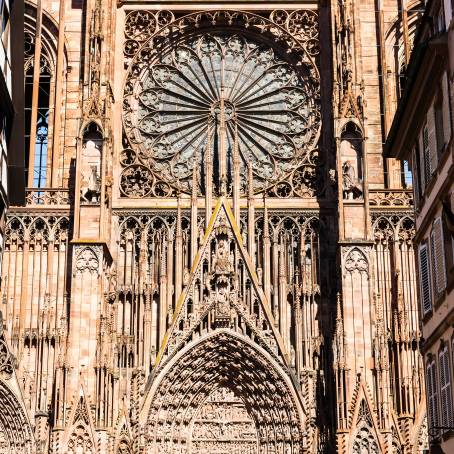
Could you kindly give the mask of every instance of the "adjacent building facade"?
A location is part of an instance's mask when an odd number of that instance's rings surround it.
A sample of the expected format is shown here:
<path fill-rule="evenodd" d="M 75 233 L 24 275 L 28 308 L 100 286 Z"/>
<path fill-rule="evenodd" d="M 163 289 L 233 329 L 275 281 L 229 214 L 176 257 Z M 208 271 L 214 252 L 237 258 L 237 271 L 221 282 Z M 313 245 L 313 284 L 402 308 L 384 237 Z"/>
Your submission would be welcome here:
<path fill-rule="evenodd" d="M 3 0 L 0 4 L 0 137 L 0 257 L 3 250 L 6 218 L 6 210 L 11 199 L 14 204 L 23 199 L 24 187 L 24 177 L 23 164 L 19 165 L 23 159 L 23 75 L 23 41 L 22 37 L 23 19 L 23 3 L 7 0 Z M 18 30 L 17 36 L 13 39 L 11 30 Z"/>
<path fill-rule="evenodd" d="M 0 7 L 0 266 L 1 268 L 6 238 L 8 207 L 10 203 L 16 204 L 22 202 L 25 188 L 24 180 L 23 149 L 23 76 L 24 72 L 23 57 L 23 2 L 15 0 L 0 0 Z M 11 349 L 5 331 L 7 315 L 5 300 L 0 305 L 0 411 L 2 415 L 0 423 L 0 453 L 19 452 L 32 452 L 34 444 L 34 436 L 30 416 L 23 400 L 23 390 L 16 374 L 17 363 Z"/>
<path fill-rule="evenodd" d="M 454 345 L 454 196 L 453 100 L 454 53 L 453 16 L 452 4 L 434 1 L 428 3 L 416 41 L 408 71 L 407 91 L 402 99 L 386 144 L 391 156 L 410 161 L 413 173 L 416 220 L 416 234 L 414 240 L 418 261 L 420 311 L 423 325 L 423 351 L 426 373 L 427 399 L 429 419 L 429 433 L 432 444 L 441 446 L 445 453 L 454 451 L 454 415 L 453 411 Z"/>
<path fill-rule="evenodd" d="M 288 2 L 147 2 L 99 0 L 41 1 L 25 4 L 25 156 L 27 184 L 25 202 L 18 201 L 8 214 L 1 294 L 10 371 L 15 373 L 28 421 L 0 410 L 0 439 L 3 452 L 80 453 L 382 453 L 421 454 L 428 450 L 425 392 L 415 262 L 412 186 L 398 160 L 384 158 L 383 147 L 404 83 L 402 75 L 407 67 L 422 7 L 419 1 Z M 13 422 L 23 430 L 8 430 Z"/>

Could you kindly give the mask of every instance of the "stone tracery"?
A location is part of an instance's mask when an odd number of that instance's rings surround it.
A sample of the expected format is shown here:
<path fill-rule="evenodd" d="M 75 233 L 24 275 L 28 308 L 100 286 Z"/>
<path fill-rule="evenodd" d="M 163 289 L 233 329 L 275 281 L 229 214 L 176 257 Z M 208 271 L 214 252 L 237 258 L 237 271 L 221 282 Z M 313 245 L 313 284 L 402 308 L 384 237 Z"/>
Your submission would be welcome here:
<path fill-rule="evenodd" d="M 172 452 L 179 449 L 186 453 L 190 439 L 190 423 L 196 415 L 198 407 L 220 386 L 226 387 L 237 396 L 241 396 L 258 430 L 258 452 L 273 450 L 277 452 L 300 452 L 303 438 L 300 432 L 302 410 L 297 398 L 290 390 L 290 386 L 271 358 L 267 357 L 265 352 L 239 335 L 220 329 L 213 334 L 190 346 L 177 356 L 153 382 L 153 387 L 148 398 L 151 404 L 147 418 L 149 430 L 147 436 L 151 447 L 156 450 L 162 448 Z"/>
<path fill-rule="evenodd" d="M 358 427 L 357 432 L 352 448 L 352 454 L 379 454 L 380 452 L 377 442 L 370 429 L 366 424 L 362 424 Z"/>
<path fill-rule="evenodd" d="M 159 28 L 157 16 L 145 11 L 130 13 L 127 19 L 125 56 L 131 58 L 124 97 L 124 129 L 130 146 L 122 152 L 122 161 L 126 167 L 123 172 L 121 188 L 124 197 L 150 196 L 155 184 L 165 185 L 165 195 L 170 195 L 172 186 L 181 191 L 191 192 L 193 173 L 198 173 L 197 181 L 202 182 L 213 169 L 214 187 L 218 194 L 231 193 L 235 166 L 240 174 L 247 174 L 251 165 L 252 178 L 249 182 L 255 192 L 277 184 L 295 168 L 302 167 L 294 178 L 294 186 L 310 197 L 315 195 L 317 155 L 316 150 L 320 127 L 318 72 L 312 58 L 317 55 L 318 38 L 315 13 L 307 11 L 296 12 L 285 19 L 276 13 L 277 23 L 248 13 L 214 12 L 190 15 Z M 286 56 L 268 39 L 265 31 L 304 59 L 298 59 Z M 246 23 L 249 31 L 245 34 L 238 25 Z M 246 181 L 242 181 L 240 192 L 246 194 Z M 208 23 L 213 31 L 201 33 Z M 169 46 L 169 37 L 174 35 L 173 44 Z M 197 191 L 209 190 L 202 184 Z M 282 196 L 286 190 L 280 189 L 276 194 Z M 254 30 L 261 34 L 254 36 Z"/>

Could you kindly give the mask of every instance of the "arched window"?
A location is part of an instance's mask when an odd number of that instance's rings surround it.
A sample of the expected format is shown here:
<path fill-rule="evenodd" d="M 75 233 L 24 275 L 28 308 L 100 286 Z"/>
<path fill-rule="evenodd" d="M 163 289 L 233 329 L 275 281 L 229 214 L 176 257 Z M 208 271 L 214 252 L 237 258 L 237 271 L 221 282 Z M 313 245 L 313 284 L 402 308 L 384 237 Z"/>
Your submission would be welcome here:
<path fill-rule="evenodd" d="M 28 181 L 31 182 L 33 187 L 38 188 L 44 187 L 46 183 L 46 169 L 48 150 L 48 145 L 50 106 L 51 72 L 48 62 L 45 57 L 41 57 L 40 66 L 37 104 L 35 126 L 33 135 L 31 126 L 32 116 L 34 70 L 32 63 L 25 72 L 25 100 L 26 130 L 25 141 L 26 151 L 30 150 L 31 145 L 30 140 L 34 138 L 34 152 L 33 175 Z M 30 166 L 30 153 L 26 152 L 26 165 L 27 179 Z"/>
<path fill-rule="evenodd" d="M 55 25 L 43 14 L 40 34 L 40 42 L 37 41 L 36 18 L 36 11 L 32 6 L 27 4 L 25 19 L 25 34 L 24 38 L 25 44 L 25 156 L 25 167 L 27 187 L 42 188 L 49 185 L 49 177 L 48 172 L 51 156 L 51 148 L 52 138 L 50 134 L 53 115 L 55 64 L 57 31 Z M 35 68 L 35 64 L 39 64 L 39 68 Z"/>

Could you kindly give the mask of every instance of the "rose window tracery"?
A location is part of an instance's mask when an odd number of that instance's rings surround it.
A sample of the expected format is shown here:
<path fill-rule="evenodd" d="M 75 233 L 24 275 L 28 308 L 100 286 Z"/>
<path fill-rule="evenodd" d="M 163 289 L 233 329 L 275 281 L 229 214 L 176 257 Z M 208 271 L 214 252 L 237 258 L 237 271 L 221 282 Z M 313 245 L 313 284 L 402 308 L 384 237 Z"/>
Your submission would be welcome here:
<path fill-rule="evenodd" d="M 242 30 L 211 27 L 212 31 L 190 33 L 171 39 L 152 38 L 149 42 L 135 45 L 125 88 L 123 121 L 127 143 L 121 157 L 124 168 L 121 184 L 122 195 L 130 197 L 153 195 L 154 181 L 160 181 L 180 191 L 191 192 L 195 172 L 198 184 L 198 192 L 203 193 L 207 170 L 211 165 L 213 180 L 213 191 L 219 194 L 231 192 L 235 165 L 239 170 L 241 191 L 245 194 L 248 180 L 252 181 L 254 192 L 262 191 L 282 181 L 297 168 L 307 164 L 314 165 L 320 127 L 319 86 L 315 68 L 308 54 L 304 65 L 289 57 L 283 49 L 273 45 L 273 41 Z M 125 50 L 125 56 L 130 52 L 131 42 Z"/>

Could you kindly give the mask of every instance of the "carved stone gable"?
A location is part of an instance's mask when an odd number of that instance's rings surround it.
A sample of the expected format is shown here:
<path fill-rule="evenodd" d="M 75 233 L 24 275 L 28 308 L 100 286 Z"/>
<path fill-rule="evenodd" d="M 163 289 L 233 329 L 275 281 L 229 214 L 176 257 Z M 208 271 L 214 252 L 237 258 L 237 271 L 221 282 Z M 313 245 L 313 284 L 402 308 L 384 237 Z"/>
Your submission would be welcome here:
<path fill-rule="evenodd" d="M 202 330 L 210 331 L 221 327 L 233 330 L 255 340 L 283 363 L 287 364 L 288 356 L 280 334 L 276 328 L 269 304 L 258 281 L 258 277 L 252 266 L 252 262 L 241 237 L 239 228 L 226 201 L 221 199 L 214 210 L 202 243 L 194 262 L 191 273 L 176 308 L 172 323 L 157 358 L 157 366 L 162 367 L 160 363 L 197 338 L 196 333 Z M 245 275 L 239 276 L 237 272 L 240 263 L 245 265 Z M 194 303 L 196 291 L 199 299 L 198 305 Z"/>

